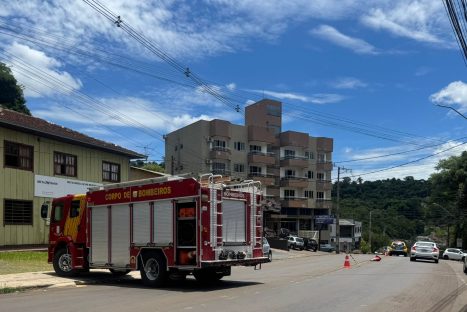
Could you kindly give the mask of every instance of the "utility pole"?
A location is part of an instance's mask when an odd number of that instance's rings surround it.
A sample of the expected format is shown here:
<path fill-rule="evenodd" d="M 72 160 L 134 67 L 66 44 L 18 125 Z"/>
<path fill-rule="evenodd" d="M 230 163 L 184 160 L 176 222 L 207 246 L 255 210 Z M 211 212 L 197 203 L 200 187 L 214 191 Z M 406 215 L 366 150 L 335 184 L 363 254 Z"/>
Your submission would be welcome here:
<path fill-rule="evenodd" d="M 341 170 L 345 172 L 350 171 L 350 170 L 343 167 L 338 166 L 337 188 L 336 208 L 336 254 L 340 254 L 340 225 L 339 221 L 340 215 L 339 217 L 340 193 L 340 174 Z"/>

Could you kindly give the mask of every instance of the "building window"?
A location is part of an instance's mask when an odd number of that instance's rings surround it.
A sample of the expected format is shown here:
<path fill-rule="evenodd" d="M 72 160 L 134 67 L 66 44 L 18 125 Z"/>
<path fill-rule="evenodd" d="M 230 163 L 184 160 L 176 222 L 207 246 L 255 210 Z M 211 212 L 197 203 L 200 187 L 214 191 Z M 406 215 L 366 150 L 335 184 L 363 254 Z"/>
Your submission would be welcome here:
<path fill-rule="evenodd" d="M 214 140 L 213 143 L 213 148 L 218 148 L 225 149 L 226 147 L 226 142 L 222 140 Z"/>
<path fill-rule="evenodd" d="M 310 159 L 314 159 L 314 155 L 313 152 L 305 152 L 305 158 Z"/>
<path fill-rule="evenodd" d="M 267 114 L 272 116 L 281 117 L 281 107 L 279 106 L 269 105 L 268 104 L 266 108 L 267 110 Z"/>
<path fill-rule="evenodd" d="M 312 190 L 305 190 L 304 193 L 304 197 L 309 198 L 314 198 L 314 195 Z"/>
<path fill-rule="evenodd" d="M 286 190 L 288 189 L 284 190 L 284 198 L 294 198 L 295 196 L 295 190 Z"/>
<path fill-rule="evenodd" d="M 120 165 L 118 164 L 103 161 L 102 174 L 102 179 L 103 181 L 112 182 L 120 182 Z"/>
<path fill-rule="evenodd" d="M 318 153 L 318 162 L 325 162 L 326 160 L 326 155 L 322 153 Z"/>
<path fill-rule="evenodd" d="M 314 172 L 312 171 L 307 171 L 305 176 L 309 179 L 314 179 Z"/>
<path fill-rule="evenodd" d="M 324 192 L 316 192 L 317 198 L 318 199 L 324 199 Z"/>
<path fill-rule="evenodd" d="M 285 170 L 285 177 L 295 177 L 295 170 L 287 169 L 289 170 Z"/>
<path fill-rule="evenodd" d="M 255 145 L 250 145 L 250 152 L 255 153 L 261 153 L 262 151 L 262 150 L 261 146 Z"/>
<path fill-rule="evenodd" d="M 24 200 L 12 200 L 4 199 L 4 225 L 33 225 L 33 202 Z"/>
<path fill-rule="evenodd" d="M 246 150 L 245 149 L 245 143 L 243 142 L 234 142 L 234 149 L 240 151 Z"/>
<path fill-rule="evenodd" d="M 5 167 L 9 167 L 27 170 L 33 170 L 33 146 L 25 145 L 8 141 L 4 141 L 4 163 Z"/>
<path fill-rule="evenodd" d="M 257 166 L 251 166 L 249 167 L 250 175 L 261 175 L 262 171 L 262 168 Z"/>
<path fill-rule="evenodd" d="M 77 176 L 77 157 L 73 155 L 61 153 L 59 152 L 54 152 L 54 174 L 75 177 Z"/>
<path fill-rule="evenodd" d="M 324 173 L 322 173 L 318 172 L 317 175 L 317 180 L 323 181 L 325 180 L 325 176 Z"/>
<path fill-rule="evenodd" d="M 244 172 L 245 170 L 244 164 L 234 164 L 234 172 Z"/>
<path fill-rule="evenodd" d="M 286 159 L 294 158 L 295 156 L 295 150 L 284 150 L 284 154 Z"/>

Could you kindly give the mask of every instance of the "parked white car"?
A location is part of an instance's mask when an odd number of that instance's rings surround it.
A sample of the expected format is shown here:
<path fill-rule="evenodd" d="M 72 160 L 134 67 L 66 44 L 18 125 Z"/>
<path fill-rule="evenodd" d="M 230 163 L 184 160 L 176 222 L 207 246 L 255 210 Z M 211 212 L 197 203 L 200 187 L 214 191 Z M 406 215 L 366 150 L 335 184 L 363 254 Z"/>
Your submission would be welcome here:
<path fill-rule="evenodd" d="M 452 248 L 448 248 L 444 251 L 443 255 L 443 259 L 448 260 L 457 260 L 462 261 L 465 259 L 466 255 L 461 249 Z"/>

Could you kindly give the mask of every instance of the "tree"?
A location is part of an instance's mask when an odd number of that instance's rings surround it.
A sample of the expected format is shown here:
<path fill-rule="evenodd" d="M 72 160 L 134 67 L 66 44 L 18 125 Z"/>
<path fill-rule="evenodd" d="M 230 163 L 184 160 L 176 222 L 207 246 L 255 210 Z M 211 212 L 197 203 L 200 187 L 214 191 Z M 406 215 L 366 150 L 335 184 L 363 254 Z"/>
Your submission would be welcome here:
<path fill-rule="evenodd" d="M 436 168 L 439 172 L 431 175 L 432 188 L 431 201 L 441 206 L 447 206 L 451 205 L 457 208 L 454 214 L 456 217 L 456 237 L 463 239 L 463 248 L 466 248 L 467 244 L 467 227 L 466 223 L 467 205 L 467 151 L 465 151 L 459 156 L 453 156 L 447 159 L 441 160 L 438 164 Z"/>
<path fill-rule="evenodd" d="M 164 173 L 165 171 L 164 164 L 163 162 L 159 164 L 156 162 L 155 161 L 145 162 L 142 160 L 137 160 L 130 163 L 132 164 L 130 165 L 148 170 Z"/>
<path fill-rule="evenodd" d="M 0 106 L 22 113 L 29 115 L 31 114 L 25 103 L 27 102 L 24 98 L 22 86 L 18 85 L 18 83 L 11 71 L 11 69 L 4 64 L 0 62 Z"/>

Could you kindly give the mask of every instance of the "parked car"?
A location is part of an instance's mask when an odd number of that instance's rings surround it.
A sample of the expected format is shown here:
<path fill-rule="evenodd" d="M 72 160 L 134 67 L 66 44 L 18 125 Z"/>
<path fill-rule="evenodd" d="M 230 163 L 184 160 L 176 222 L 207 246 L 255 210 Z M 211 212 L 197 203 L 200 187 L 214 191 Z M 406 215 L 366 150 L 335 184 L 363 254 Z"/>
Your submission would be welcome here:
<path fill-rule="evenodd" d="M 328 252 L 332 252 L 336 250 L 335 247 L 330 244 L 321 244 L 320 247 L 320 251 Z"/>
<path fill-rule="evenodd" d="M 272 251 L 271 251 L 269 243 L 265 236 L 264 238 L 263 236 L 263 256 L 267 256 L 270 262 L 272 261 Z"/>
<path fill-rule="evenodd" d="M 408 249 L 404 241 L 393 241 L 389 249 L 389 256 L 398 255 L 404 255 L 404 257 L 407 257 L 408 255 Z"/>
<path fill-rule="evenodd" d="M 304 237 L 304 247 L 306 250 L 310 250 L 316 252 L 318 248 L 318 244 L 316 240 L 312 239 L 305 239 Z"/>
<path fill-rule="evenodd" d="M 467 257 L 464 258 L 463 271 L 466 275 L 467 273 Z"/>
<path fill-rule="evenodd" d="M 418 241 L 412 247 L 410 253 L 410 261 L 414 261 L 418 259 L 421 259 L 434 260 L 435 263 L 438 263 L 439 259 L 439 249 L 436 244 L 437 243 L 432 242 Z"/>
<path fill-rule="evenodd" d="M 451 248 L 447 248 L 443 253 L 443 259 L 448 260 L 458 260 L 462 261 L 465 259 L 466 255 L 461 249 Z"/>
<path fill-rule="evenodd" d="M 288 239 L 288 248 L 295 249 L 303 250 L 304 248 L 304 242 L 303 238 L 302 238 L 295 236 L 289 236 Z"/>

